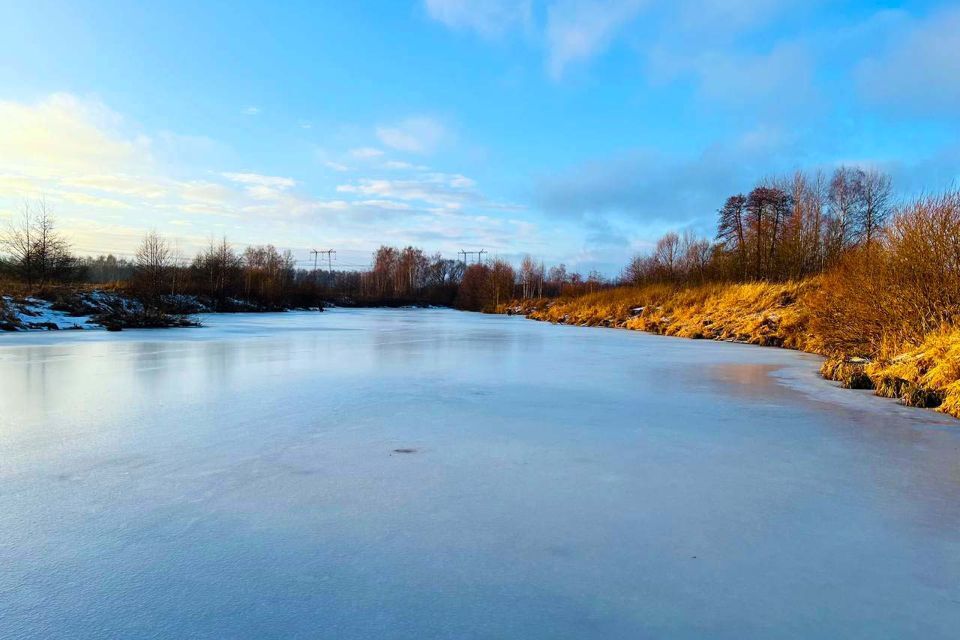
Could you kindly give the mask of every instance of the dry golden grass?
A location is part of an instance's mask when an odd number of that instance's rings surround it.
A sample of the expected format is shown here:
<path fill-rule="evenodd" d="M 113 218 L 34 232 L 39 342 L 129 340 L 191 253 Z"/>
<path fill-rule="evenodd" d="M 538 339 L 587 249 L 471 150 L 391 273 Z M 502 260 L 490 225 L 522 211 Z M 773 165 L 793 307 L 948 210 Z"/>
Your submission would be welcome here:
<path fill-rule="evenodd" d="M 960 418 L 960 328 L 942 330 L 928 334 L 920 345 L 893 358 L 875 361 L 866 367 L 867 374 L 874 380 L 879 395 L 899 398 L 908 406 L 936 407 L 941 411 Z"/>
<path fill-rule="evenodd" d="M 808 306 L 801 303 L 818 284 L 815 280 L 785 283 L 711 284 L 693 287 L 674 287 L 666 285 L 616 288 L 572 298 L 564 298 L 551 302 L 530 302 L 509 307 L 516 312 L 525 313 L 533 319 L 586 326 L 612 326 L 682 337 L 739 341 L 754 344 L 802 349 L 809 349 L 811 341 L 808 331 Z"/>

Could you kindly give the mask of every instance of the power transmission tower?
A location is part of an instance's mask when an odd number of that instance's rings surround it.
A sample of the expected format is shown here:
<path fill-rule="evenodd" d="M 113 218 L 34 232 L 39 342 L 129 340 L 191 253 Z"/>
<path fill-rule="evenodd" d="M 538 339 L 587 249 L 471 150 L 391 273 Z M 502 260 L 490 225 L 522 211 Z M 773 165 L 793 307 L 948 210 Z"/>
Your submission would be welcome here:
<path fill-rule="evenodd" d="M 318 267 L 318 256 L 321 254 L 326 254 L 328 261 L 328 271 L 332 271 L 332 255 L 336 254 L 336 250 L 318 250 L 314 249 L 310 251 L 314 258 L 314 265 L 313 269 L 315 274 Z"/>
<path fill-rule="evenodd" d="M 316 284 L 317 278 L 317 261 L 320 251 L 314 249 L 309 252 L 313 254 L 314 260 L 313 274 L 314 284 Z"/>
<path fill-rule="evenodd" d="M 467 264 L 467 256 L 472 256 L 476 255 L 477 258 L 475 263 L 479 264 L 482 260 L 482 255 L 487 252 L 486 250 L 474 251 L 470 251 L 460 250 L 458 253 L 463 256 L 463 261 L 465 267 Z"/>
<path fill-rule="evenodd" d="M 328 271 L 332 273 L 332 255 L 336 255 L 336 251 L 331 249 L 332 250 L 325 250 L 317 252 L 319 253 L 326 253 L 328 260 Z"/>

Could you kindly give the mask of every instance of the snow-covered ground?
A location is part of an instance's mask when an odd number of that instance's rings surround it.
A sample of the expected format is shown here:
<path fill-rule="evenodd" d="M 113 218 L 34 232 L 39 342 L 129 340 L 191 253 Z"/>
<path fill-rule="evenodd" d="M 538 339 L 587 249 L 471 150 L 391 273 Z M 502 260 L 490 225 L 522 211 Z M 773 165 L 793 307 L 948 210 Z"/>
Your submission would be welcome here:
<path fill-rule="evenodd" d="M 56 332 L 0 337 L 0 638 L 604 638 L 952 638 L 960 627 L 960 429 L 957 421 L 836 386 L 817 378 L 818 358 L 789 351 L 435 310 L 334 310 L 323 313 L 209 315 L 198 331 Z"/>
<path fill-rule="evenodd" d="M 100 316 L 131 315 L 142 313 L 143 307 L 141 303 L 133 299 L 109 292 L 95 290 L 73 293 L 57 302 L 34 297 L 16 298 L 9 296 L 0 296 L 0 329 L 8 331 L 45 331 L 89 329 L 104 329 L 98 321 Z M 181 296 L 182 300 L 177 301 L 183 305 L 191 304 L 202 309 L 195 299 L 187 296 Z"/>
<path fill-rule="evenodd" d="M 94 322 L 90 315 L 74 316 L 65 311 L 54 310 L 52 302 L 30 297 L 16 301 L 12 297 L 4 296 L 3 303 L 8 315 L 21 330 L 56 330 L 102 328 Z"/>

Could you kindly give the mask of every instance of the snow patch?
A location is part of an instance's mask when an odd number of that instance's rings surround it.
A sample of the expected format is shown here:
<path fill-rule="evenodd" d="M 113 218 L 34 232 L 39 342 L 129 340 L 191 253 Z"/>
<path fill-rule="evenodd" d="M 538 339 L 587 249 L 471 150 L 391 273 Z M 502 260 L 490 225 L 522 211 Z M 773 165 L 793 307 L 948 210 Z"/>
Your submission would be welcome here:
<path fill-rule="evenodd" d="M 3 296 L 3 305 L 7 311 L 7 315 L 20 330 L 59 330 L 101 328 L 95 324 L 91 315 L 72 315 L 65 311 L 53 309 L 54 303 L 32 297 L 16 300 L 9 296 Z"/>

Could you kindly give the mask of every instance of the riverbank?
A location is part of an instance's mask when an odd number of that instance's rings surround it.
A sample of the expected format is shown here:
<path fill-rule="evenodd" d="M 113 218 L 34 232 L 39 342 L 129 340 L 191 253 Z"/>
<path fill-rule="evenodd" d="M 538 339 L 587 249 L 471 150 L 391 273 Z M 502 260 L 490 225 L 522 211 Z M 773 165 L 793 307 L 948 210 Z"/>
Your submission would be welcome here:
<path fill-rule="evenodd" d="M 821 278 L 811 279 L 781 283 L 713 284 L 687 287 L 660 285 L 615 288 L 581 296 L 512 302 L 497 308 L 498 313 L 521 314 L 533 320 L 582 326 L 612 327 L 694 339 L 721 340 L 793 349 L 826 356 L 820 373 L 847 388 L 872 388 L 878 395 L 899 399 L 905 406 L 930 407 L 960 419 L 960 329 L 938 326 L 917 343 L 886 341 L 882 349 L 852 351 L 844 341 L 837 340 L 837 325 L 819 311 L 823 300 Z"/>
<path fill-rule="evenodd" d="M 200 323 L 193 318 L 199 314 L 222 313 L 253 313 L 282 312 L 298 310 L 321 311 L 325 308 L 438 308 L 437 305 L 415 298 L 392 297 L 382 298 L 332 296 L 313 306 L 279 305 L 262 305 L 249 300 L 230 297 L 218 301 L 207 296 L 183 294 L 161 296 L 158 308 L 148 309 L 143 302 L 124 288 L 110 287 L 58 285 L 34 290 L 19 287 L 0 289 L 0 332 L 108 329 L 197 327 Z"/>
<path fill-rule="evenodd" d="M 202 306 L 194 300 L 171 300 L 164 310 L 148 309 L 141 301 L 120 292 L 98 289 L 82 290 L 59 287 L 30 293 L 0 295 L 0 332 L 104 329 L 114 331 L 132 328 L 167 328 L 200 326 L 191 316 L 196 313 L 204 312 Z"/>

